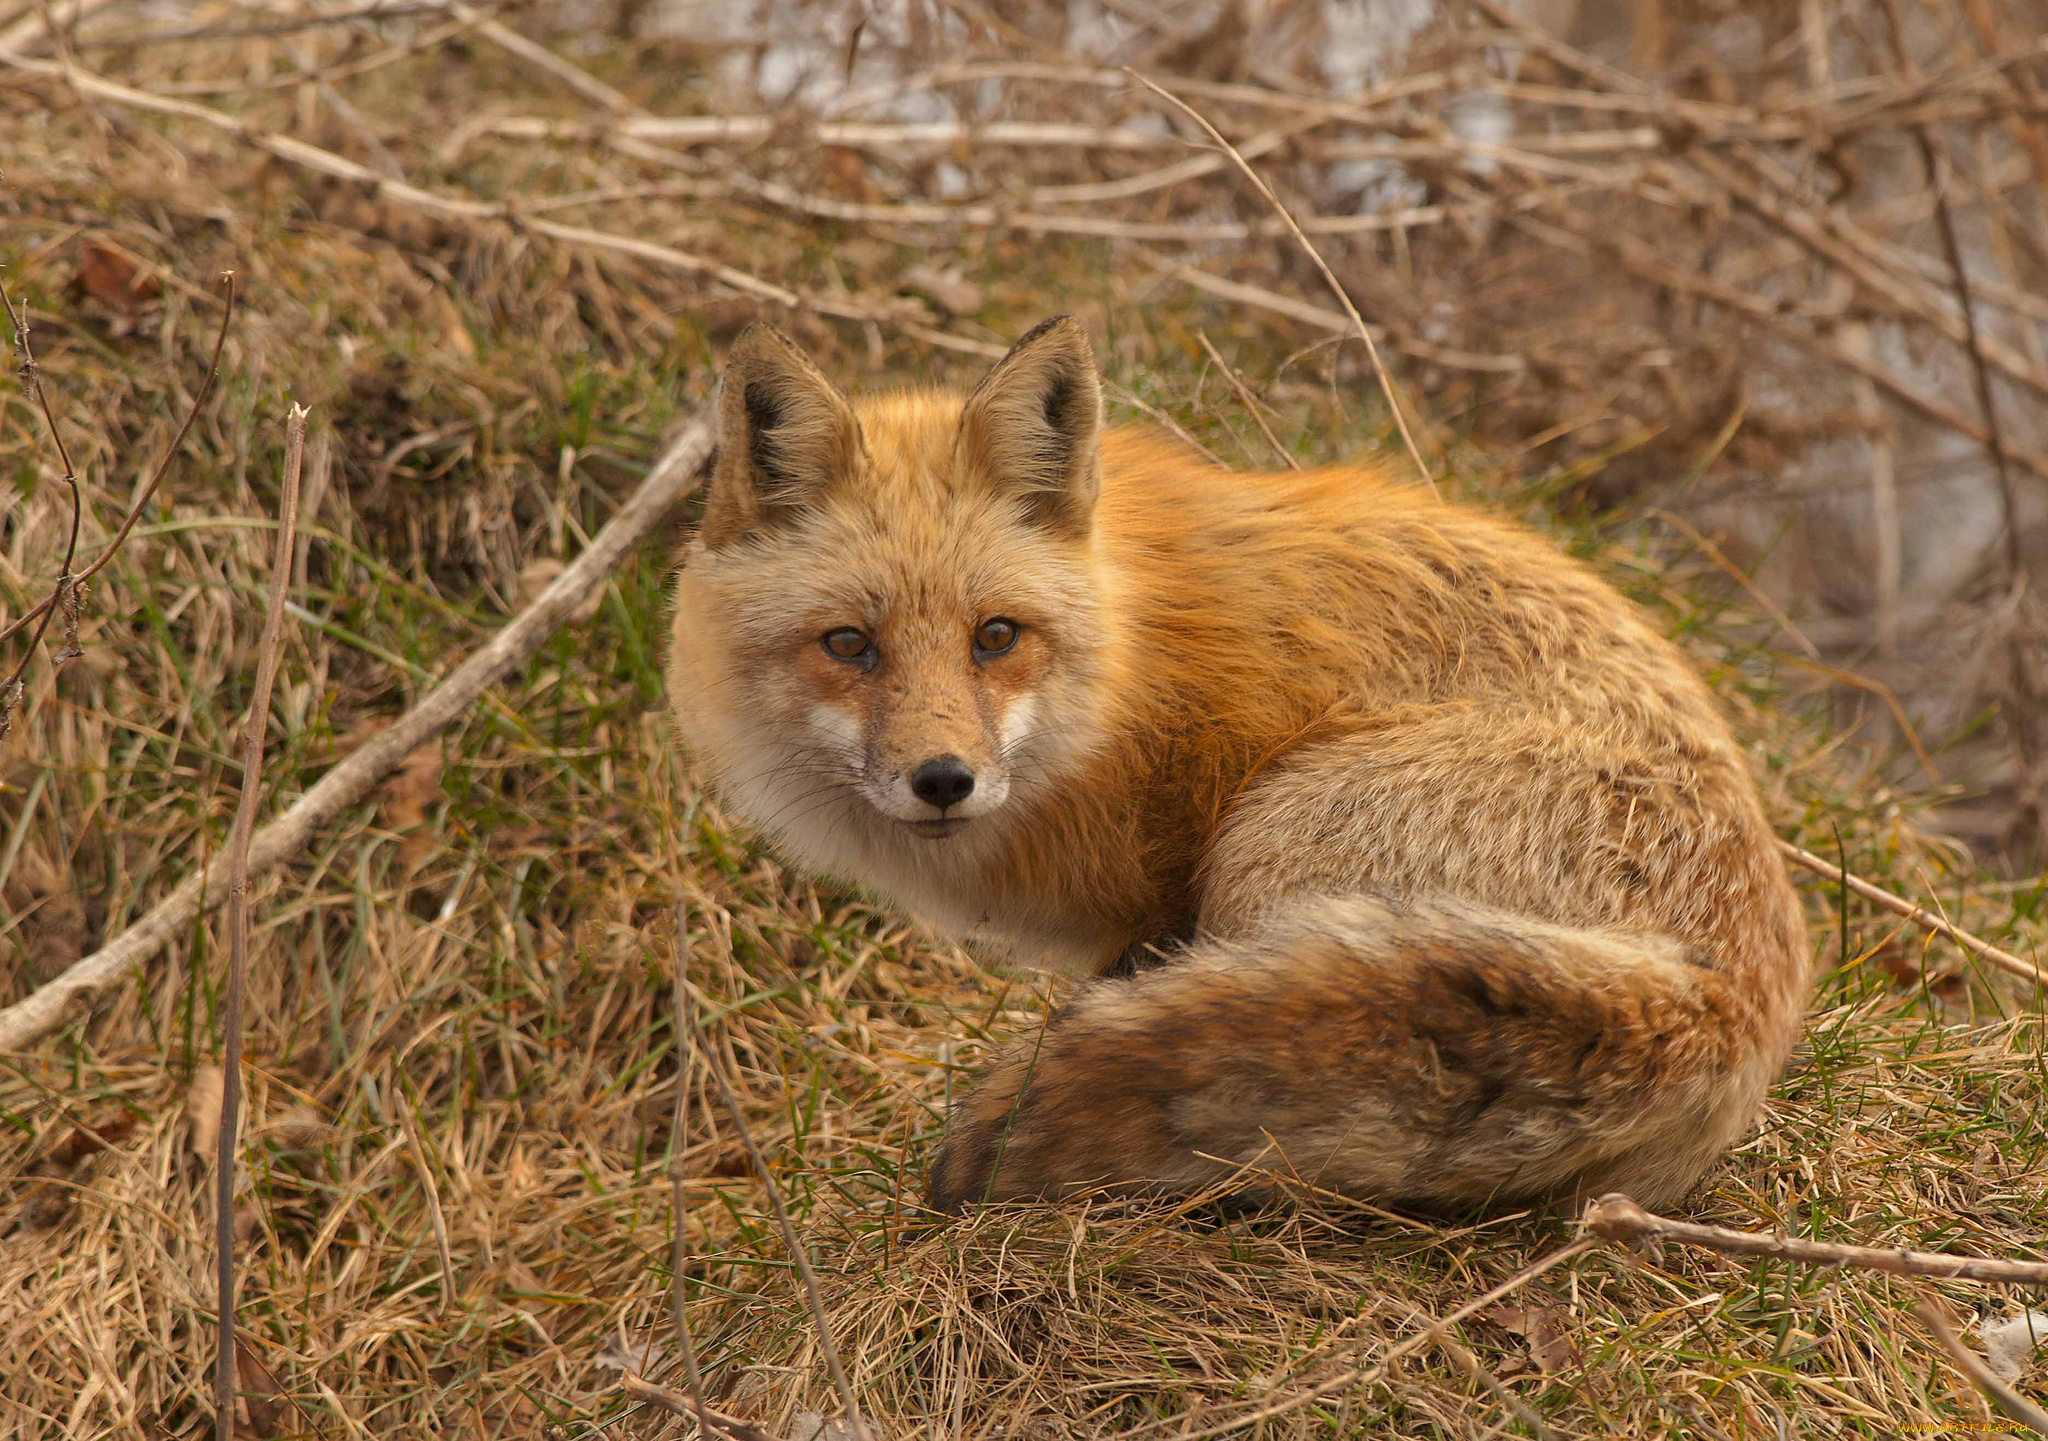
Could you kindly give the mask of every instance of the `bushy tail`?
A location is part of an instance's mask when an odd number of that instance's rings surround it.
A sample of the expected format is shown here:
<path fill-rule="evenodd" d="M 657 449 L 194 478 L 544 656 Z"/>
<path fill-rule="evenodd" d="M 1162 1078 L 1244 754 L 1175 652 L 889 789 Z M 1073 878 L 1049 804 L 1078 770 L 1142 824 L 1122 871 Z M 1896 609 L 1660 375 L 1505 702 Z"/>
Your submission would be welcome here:
<path fill-rule="evenodd" d="M 1435 1211 L 1625 1191 L 1651 1206 L 1678 1199 L 1746 1127 L 1785 1060 L 1801 1016 L 1804 956 L 1706 958 L 1660 936 L 1567 928 L 1449 901 L 1401 904 L 1363 896 L 1316 901 L 1250 939 L 1198 942 L 1182 960 L 1129 980 L 1100 983 L 1085 992 L 1040 1035 L 1014 1046 L 955 1109 L 929 1185 L 934 1206 L 1045 1195 L 1102 1183 L 1189 1189 L 1213 1182 L 1244 1163 L 1354 1196 Z"/>

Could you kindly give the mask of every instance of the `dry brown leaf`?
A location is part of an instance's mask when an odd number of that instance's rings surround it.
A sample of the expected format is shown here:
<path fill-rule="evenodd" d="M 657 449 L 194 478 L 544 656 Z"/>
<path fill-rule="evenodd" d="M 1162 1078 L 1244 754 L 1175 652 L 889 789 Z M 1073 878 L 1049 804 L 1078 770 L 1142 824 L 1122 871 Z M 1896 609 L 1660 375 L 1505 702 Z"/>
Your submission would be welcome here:
<path fill-rule="evenodd" d="M 238 1430 L 258 1438 L 271 1438 L 283 1434 L 281 1425 L 286 1401 L 283 1389 L 246 1340 L 237 1337 L 234 1359 L 241 1405 Z"/>
<path fill-rule="evenodd" d="M 185 1103 L 189 1150 L 209 1163 L 213 1160 L 219 1135 L 224 1088 L 224 1072 L 214 1064 L 202 1064 L 196 1068 L 187 1089 Z"/>
<path fill-rule="evenodd" d="M 120 1112 L 90 1126 L 78 1126 L 71 1129 L 48 1153 L 46 1160 L 51 1166 L 68 1169 L 84 1159 L 116 1144 L 132 1133 L 138 1124 L 136 1116 L 130 1112 Z"/>
<path fill-rule="evenodd" d="M 1519 1306 L 1504 1304 L 1490 1307 L 1480 1313 L 1481 1318 L 1522 1339 L 1534 1368 L 1545 1374 L 1554 1374 L 1582 1366 L 1582 1356 L 1569 1331 L 1570 1317 L 1559 1308 L 1545 1305 Z"/>
<path fill-rule="evenodd" d="M 443 767 L 443 756 L 439 743 L 430 743 L 412 751 L 380 789 L 380 819 L 387 829 L 405 831 L 426 824 L 428 807 L 441 799 L 440 781 Z"/>
<path fill-rule="evenodd" d="M 1936 965 L 1933 977 L 1928 977 L 1926 963 L 1928 952 L 1925 946 L 1910 945 L 1902 936 L 1894 934 L 1882 941 L 1868 953 L 1868 960 L 1896 986 L 1903 989 L 1919 989 L 1924 983 L 1937 999 L 1952 1003 L 1964 1000 L 1968 989 L 1964 971 L 1954 967 Z"/>
<path fill-rule="evenodd" d="M 154 276 L 143 270 L 134 257 L 100 240 L 90 239 L 81 248 L 77 270 L 67 288 L 73 296 L 90 298 L 130 325 L 160 295 L 160 287 Z"/>
<path fill-rule="evenodd" d="M 458 307 L 448 293 L 437 289 L 434 293 L 439 305 L 443 348 L 472 361 L 477 355 L 476 343 Z"/>

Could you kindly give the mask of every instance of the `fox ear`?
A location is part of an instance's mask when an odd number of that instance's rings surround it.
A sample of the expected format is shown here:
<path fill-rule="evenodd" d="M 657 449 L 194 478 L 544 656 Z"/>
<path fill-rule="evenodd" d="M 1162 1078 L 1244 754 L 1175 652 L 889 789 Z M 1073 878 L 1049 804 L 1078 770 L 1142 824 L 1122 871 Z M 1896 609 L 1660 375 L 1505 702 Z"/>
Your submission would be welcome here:
<path fill-rule="evenodd" d="M 997 487 L 1023 495 L 1033 515 L 1049 528 L 1074 536 L 1086 532 L 1099 489 L 1102 399 L 1094 358 L 1085 327 L 1065 314 L 1043 322 L 1020 339 L 971 395 L 963 409 L 957 442 L 959 460 Z"/>
<path fill-rule="evenodd" d="M 713 549 L 787 520 L 853 471 L 863 447 L 859 424 L 846 400 L 790 339 L 765 323 L 751 324 L 730 349 L 720 384 L 718 449 L 700 538 Z"/>

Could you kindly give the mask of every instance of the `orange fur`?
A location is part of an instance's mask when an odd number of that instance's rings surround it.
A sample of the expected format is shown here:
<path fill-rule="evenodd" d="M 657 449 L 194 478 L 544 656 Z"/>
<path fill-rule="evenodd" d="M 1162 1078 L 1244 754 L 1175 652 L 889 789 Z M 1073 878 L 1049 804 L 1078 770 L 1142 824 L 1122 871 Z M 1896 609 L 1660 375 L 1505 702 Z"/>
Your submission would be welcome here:
<path fill-rule="evenodd" d="M 679 575 L 670 677 L 679 730 L 741 810 L 802 863 L 864 883 L 942 924 L 1084 975 L 1143 970 L 1090 988 L 958 1105 L 933 1173 L 934 1204 L 1045 1194 L 1096 1182 L 1193 1186 L 1254 1157 L 1356 1195 L 1434 1206 L 1521 1202 L 1628 1184 L 1647 1205 L 1674 1200 L 1748 1124 L 1796 1035 L 1810 981 L 1800 916 L 1740 752 L 1680 655 L 1591 573 L 1528 532 L 1354 465 L 1275 475 L 1230 474 L 1143 432 L 1099 430 L 1100 393 L 1084 333 L 1062 320 L 1027 336 L 976 393 L 841 398 L 783 339 L 757 329 L 734 346 L 708 518 Z M 920 767 L 943 755 L 973 774 L 974 793 L 944 812 L 919 797 Z M 1008 651 L 977 652 L 976 628 L 999 616 L 1020 627 Z M 873 646 L 851 664 L 820 645 L 844 627 Z"/>

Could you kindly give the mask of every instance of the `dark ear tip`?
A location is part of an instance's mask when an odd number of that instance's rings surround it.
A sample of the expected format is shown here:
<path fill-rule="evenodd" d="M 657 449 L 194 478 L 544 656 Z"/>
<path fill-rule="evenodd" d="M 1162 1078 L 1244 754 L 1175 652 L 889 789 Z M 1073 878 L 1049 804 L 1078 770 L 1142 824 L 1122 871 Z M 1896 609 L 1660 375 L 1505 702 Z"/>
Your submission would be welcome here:
<path fill-rule="evenodd" d="M 776 349 L 801 353 L 794 341 L 766 320 L 755 320 L 746 325 L 735 338 L 727 352 L 727 363 L 746 360 L 765 351 Z"/>
<path fill-rule="evenodd" d="M 1070 313 L 1061 313 L 1042 320 L 1017 340 L 1011 348 L 1011 354 L 1017 354 L 1039 342 L 1055 336 L 1092 353 L 1092 345 L 1085 325 Z"/>

